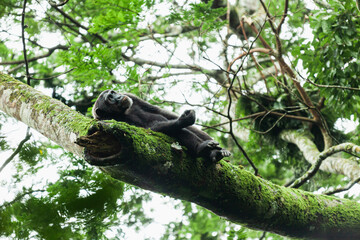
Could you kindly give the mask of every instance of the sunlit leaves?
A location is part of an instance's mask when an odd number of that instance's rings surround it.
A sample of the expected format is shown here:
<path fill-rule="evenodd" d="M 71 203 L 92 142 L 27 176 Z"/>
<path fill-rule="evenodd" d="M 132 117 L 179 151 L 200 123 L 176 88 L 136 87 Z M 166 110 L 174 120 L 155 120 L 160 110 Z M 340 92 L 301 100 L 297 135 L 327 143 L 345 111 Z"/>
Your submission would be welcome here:
<path fill-rule="evenodd" d="M 4 229 L 0 234 L 6 236 L 12 233 L 22 239 L 34 235 L 47 239 L 66 239 L 80 237 L 98 238 L 111 226 L 117 223 L 117 214 L 119 210 L 118 200 L 123 196 L 123 183 L 113 179 L 99 172 L 95 172 L 79 162 L 78 167 L 68 170 L 64 170 L 60 172 L 60 177 L 56 182 L 51 184 L 47 187 L 46 191 L 42 190 L 25 189 L 18 196 L 15 201 L 9 204 L 5 203 L 2 209 L 0 205 L 0 229 Z M 77 222 L 69 221 L 72 218 L 77 218 Z"/>
<path fill-rule="evenodd" d="M 221 8 L 213 9 L 212 6 L 213 1 L 208 1 L 207 3 L 201 2 L 197 4 L 190 4 L 190 10 L 186 10 L 181 12 L 177 11 L 174 9 L 172 13 L 169 17 L 170 23 L 177 23 L 184 22 L 189 25 L 193 27 L 199 28 L 201 33 L 204 33 L 218 28 L 224 24 L 224 22 L 218 19 L 226 13 L 226 8 Z"/>
<path fill-rule="evenodd" d="M 144 5 L 144 1 L 139 0 L 137 1 L 97 1 L 89 0 L 87 2 L 87 6 L 94 11 L 95 14 L 92 20 L 92 25 L 90 29 L 90 33 L 102 33 L 111 30 L 115 31 L 120 31 L 125 36 L 125 34 L 136 29 L 136 26 L 139 19 L 142 8 Z"/>
<path fill-rule="evenodd" d="M 359 24 L 360 22 L 355 10 L 355 4 L 349 1 L 345 3 L 341 3 L 336 1 L 331 1 L 332 7 L 334 7 L 334 11 L 326 11 L 318 10 L 310 19 L 310 23 L 313 29 L 314 35 L 314 39 L 312 42 L 302 46 L 304 54 L 300 55 L 309 73 L 309 78 L 317 84 L 342 86 L 347 87 L 359 88 L 359 83 L 358 78 L 360 51 L 359 53 L 360 43 L 359 39 L 360 33 Z M 359 96 L 359 92 L 340 89 L 322 87 L 321 94 L 327 98 L 327 104 L 337 108 L 342 117 L 349 118 L 358 108 Z M 312 64 L 315 60 L 318 64 Z"/>

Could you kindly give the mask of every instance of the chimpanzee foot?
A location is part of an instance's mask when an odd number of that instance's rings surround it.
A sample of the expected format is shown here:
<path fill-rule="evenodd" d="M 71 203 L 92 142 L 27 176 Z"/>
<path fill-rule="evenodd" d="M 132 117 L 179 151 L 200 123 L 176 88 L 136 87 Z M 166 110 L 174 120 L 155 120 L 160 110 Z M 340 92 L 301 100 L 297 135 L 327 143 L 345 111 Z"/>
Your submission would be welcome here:
<path fill-rule="evenodd" d="M 178 118 L 178 123 L 180 127 L 181 128 L 185 128 L 194 124 L 196 119 L 196 115 L 194 110 L 185 110 L 182 115 Z"/>
<path fill-rule="evenodd" d="M 219 147 L 219 143 L 213 140 L 206 140 L 199 145 L 198 150 L 197 152 L 198 156 L 209 156 L 211 150 L 216 149 L 221 149 L 221 147 Z"/>
<path fill-rule="evenodd" d="M 210 149 L 222 149 L 219 147 L 219 143 L 213 140 L 209 140 L 206 145 L 207 148 Z"/>
<path fill-rule="evenodd" d="M 224 149 L 215 149 L 211 151 L 210 156 L 210 161 L 214 163 L 215 163 L 221 160 L 222 158 L 230 156 L 231 154 L 228 150 Z"/>

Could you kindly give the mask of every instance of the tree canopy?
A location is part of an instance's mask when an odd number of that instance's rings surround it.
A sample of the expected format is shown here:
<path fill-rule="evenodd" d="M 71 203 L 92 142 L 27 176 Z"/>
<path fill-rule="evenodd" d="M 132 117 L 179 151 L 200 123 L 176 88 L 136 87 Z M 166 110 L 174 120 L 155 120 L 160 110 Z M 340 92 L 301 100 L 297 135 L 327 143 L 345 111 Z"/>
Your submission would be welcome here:
<path fill-rule="evenodd" d="M 183 215 L 164 224 L 161 234 L 143 236 L 148 239 L 287 239 L 268 230 L 289 236 L 300 236 L 295 234 L 300 229 L 316 229 L 320 226 L 360 233 L 355 214 L 358 210 L 360 173 L 359 158 L 359 130 L 360 14 L 354 1 L 278 1 L 214 0 L 210 1 L 120 0 L 55 1 L 29 0 L 20 1 L 4 0 L 0 2 L 0 62 L 1 80 L 0 95 L 2 111 L 6 112 L 18 103 L 10 103 L 15 99 L 23 104 L 18 106 L 19 119 L 45 135 L 54 132 L 55 139 L 51 142 L 34 131 L 22 127 L 23 139 L 16 137 L 20 133 L 7 130 L 20 124 L 0 111 L 0 147 L 1 151 L 0 174 L 3 196 L 0 200 L 0 236 L 21 239 L 130 239 L 132 230 L 140 232 L 158 220 L 151 218 L 149 206 L 162 208 L 150 199 L 159 197 L 150 192 L 115 179 L 85 162 L 76 143 L 59 147 L 66 137 L 73 139 L 72 134 L 84 136 L 88 125 L 96 122 L 90 119 L 92 105 L 99 94 L 106 89 L 132 93 L 153 104 L 178 113 L 185 109 L 195 109 L 197 113 L 197 125 L 232 152 L 232 156 L 216 165 L 207 166 L 200 160 L 177 162 L 175 157 L 172 164 L 185 170 L 171 172 L 185 182 L 177 182 L 171 190 L 147 187 L 143 188 L 189 201 L 165 200 Z M 26 96 L 35 94 L 29 88 L 21 87 L 23 91 L 15 97 L 16 88 L 7 84 L 8 75 L 47 94 L 52 98 Z M 279 222 L 287 220 L 294 229 L 280 230 L 265 225 L 262 217 L 266 219 L 276 216 Z M 227 215 L 231 208 L 253 218 L 242 225 L 224 220 L 221 216 L 241 223 Z M 288 199 L 305 199 L 309 207 L 293 216 L 286 216 L 296 205 Z M 204 192 L 194 197 L 185 190 L 196 180 L 197 185 L 201 182 Z M 65 107 L 52 108 L 51 104 L 58 104 L 57 100 L 88 117 L 78 116 Z M 28 106 L 45 109 L 44 115 L 26 114 Z M 46 126 L 44 118 L 58 114 L 60 120 Z M 221 204 L 216 199 L 240 199 L 245 202 Z M 172 141 L 161 135 L 156 137 L 166 145 Z M 313 219 L 314 225 L 306 225 L 303 215 Z M 216 186 L 222 196 L 217 198 L 211 187 Z M 354 218 L 348 217 L 346 229 L 341 219 L 353 214 Z M 223 172 L 234 173 L 233 177 L 222 177 Z M 152 162 L 161 161 L 154 151 Z M 313 235 L 312 237 L 331 238 L 331 235 Z M 266 195 L 265 188 L 278 193 Z M 249 199 L 262 200 L 244 205 Z M 190 175 L 194 181 L 190 184 L 185 181 Z M 198 203 L 216 213 L 210 211 L 190 202 Z M 154 179 L 155 184 L 161 184 L 162 179 Z M 133 179 L 126 182 L 139 186 Z M 232 198 L 235 191 L 239 198 Z"/>

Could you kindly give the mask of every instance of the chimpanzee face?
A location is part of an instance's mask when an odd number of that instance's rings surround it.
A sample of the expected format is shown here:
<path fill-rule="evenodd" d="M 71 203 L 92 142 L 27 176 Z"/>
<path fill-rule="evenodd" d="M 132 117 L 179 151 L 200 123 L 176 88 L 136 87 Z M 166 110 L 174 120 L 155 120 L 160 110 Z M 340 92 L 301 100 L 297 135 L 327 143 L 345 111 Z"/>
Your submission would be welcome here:
<path fill-rule="evenodd" d="M 105 91 L 101 93 L 94 105 L 93 110 L 93 115 L 95 119 L 103 120 L 110 119 L 114 119 L 114 116 L 120 116 L 125 113 L 125 111 L 129 109 L 132 105 L 133 102 L 131 98 L 125 95 L 119 93 L 113 90 L 105 90 Z"/>

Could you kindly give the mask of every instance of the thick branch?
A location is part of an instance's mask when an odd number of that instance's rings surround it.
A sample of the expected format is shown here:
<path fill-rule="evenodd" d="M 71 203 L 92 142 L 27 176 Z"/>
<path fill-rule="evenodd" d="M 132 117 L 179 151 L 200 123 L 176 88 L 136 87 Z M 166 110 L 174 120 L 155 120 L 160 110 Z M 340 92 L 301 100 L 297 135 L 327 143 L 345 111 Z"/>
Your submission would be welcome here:
<path fill-rule="evenodd" d="M 15 118 L 43 134 L 46 137 L 52 140 L 69 151 L 81 156 L 82 154 L 82 148 L 74 144 L 75 141 L 79 136 L 86 135 L 89 127 L 93 125 L 94 121 L 71 109 L 59 101 L 44 95 L 40 92 L 27 85 L 20 82 L 0 72 L 0 110 Z"/>
<path fill-rule="evenodd" d="M 193 159 L 187 156 L 178 147 L 174 146 L 173 140 L 161 134 L 122 123 L 111 122 L 111 125 L 104 125 L 99 131 L 103 134 L 93 134 L 92 136 L 102 136 L 108 134 L 114 136 L 121 145 L 113 157 L 107 155 L 100 157 L 99 153 L 88 154 L 85 159 L 93 164 L 100 165 L 103 171 L 120 180 L 155 192 L 196 203 L 231 221 L 243 224 L 248 227 L 264 230 L 293 237 L 327 239 L 355 239 L 360 237 L 360 204 L 346 199 L 339 199 L 321 195 L 317 195 L 296 189 L 291 189 L 273 184 L 248 172 L 230 164 L 225 161 L 221 161 L 216 165 L 207 163 L 202 159 Z"/>
<path fill-rule="evenodd" d="M 214 164 L 208 163 L 202 159 L 194 159 L 186 155 L 179 146 L 175 144 L 173 139 L 162 134 L 118 122 L 112 121 L 107 124 L 98 124 L 94 121 L 81 115 L 57 101 L 45 96 L 28 86 L 0 73 L 0 109 L 34 128 L 75 154 L 82 155 L 82 149 L 74 144 L 75 139 L 86 135 L 90 126 L 94 126 L 90 132 L 95 141 L 87 139 L 91 149 L 86 148 L 86 159 L 91 163 L 97 165 L 104 165 L 100 169 L 115 178 L 139 187 L 196 203 L 232 221 L 254 228 L 294 237 L 326 239 L 360 239 L 360 204 L 354 201 L 327 196 L 317 195 L 296 189 L 291 189 L 273 184 L 224 161 Z M 96 138 L 106 139 L 114 147 L 94 150 L 92 144 L 101 142 Z"/>

